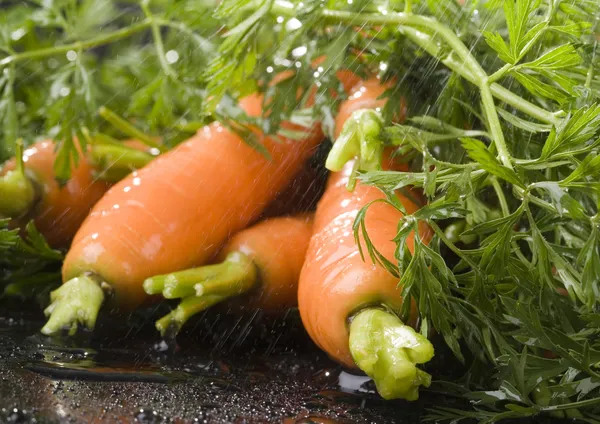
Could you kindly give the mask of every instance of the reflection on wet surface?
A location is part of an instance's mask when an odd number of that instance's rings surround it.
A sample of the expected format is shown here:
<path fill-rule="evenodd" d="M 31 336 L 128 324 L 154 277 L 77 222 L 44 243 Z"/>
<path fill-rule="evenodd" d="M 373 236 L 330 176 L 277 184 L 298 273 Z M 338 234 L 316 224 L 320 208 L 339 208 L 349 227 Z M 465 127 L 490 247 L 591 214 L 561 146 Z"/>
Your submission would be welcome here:
<path fill-rule="evenodd" d="M 264 318 L 256 314 L 239 317 L 213 313 L 198 317 L 180 336 L 177 343 L 161 341 L 147 316 L 115 317 L 101 323 L 93 337 L 84 334 L 74 339 L 46 337 L 38 333 L 43 318 L 38 315 L 2 311 L 0 315 L 0 422 L 103 422 L 180 423 L 187 422 L 225 423 L 363 423 L 418 422 L 419 407 L 401 402 L 386 402 L 376 397 L 368 379 L 344 372 L 313 346 L 301 328 L 297 314 L 292 312 L 282 318 Z"/>

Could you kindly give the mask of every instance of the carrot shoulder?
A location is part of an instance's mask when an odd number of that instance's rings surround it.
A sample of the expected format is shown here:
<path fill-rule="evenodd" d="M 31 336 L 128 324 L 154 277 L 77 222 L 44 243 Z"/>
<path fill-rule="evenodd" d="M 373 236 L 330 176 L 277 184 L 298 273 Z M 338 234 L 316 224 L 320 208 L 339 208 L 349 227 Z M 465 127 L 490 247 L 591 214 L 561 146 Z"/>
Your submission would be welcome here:
<path fill-rule="evenodd" d="M 154 160 L 150 164 L 113 186 L 96 205 L 78 232 L 63 265 L 63 281 L 77 280 L 77 285 L 102 283 L 111 287 L 116 305 L 123 309 L 135 308 L 147 299 L 141 283 L 147 278 L 204 264 L 214 256 L 229 236 L 244 228 L 258 217 L 266 205 L 287 185 L 322 138 L 322 134 L 318 128 L 307 129 L 303 140 L 275 139 L 256 132 L 262 144 L 270 155 L 270 160 L 217 122 L 201 129 L 194 137 Z M 77 325 L 77 305 L 73 301 L 68 315 L 53 314 L 43 330 L 46 334 L 55 332 L 65 325 Z M 261 97 L 251 96 L 241 100 L 241 107 L 251 116 L 259 116 L 261 109 Z M 80 278 L 89 275 L 86 283 Z"/>

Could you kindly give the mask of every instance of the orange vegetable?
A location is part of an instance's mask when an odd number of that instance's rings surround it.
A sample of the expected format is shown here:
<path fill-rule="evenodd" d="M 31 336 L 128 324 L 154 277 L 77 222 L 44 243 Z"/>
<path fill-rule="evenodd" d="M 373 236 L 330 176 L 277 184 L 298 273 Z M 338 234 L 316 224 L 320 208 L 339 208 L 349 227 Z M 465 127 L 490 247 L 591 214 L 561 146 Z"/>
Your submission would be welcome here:
<path fill-rule="evenodd" d="M 168 329 L 177 330 L 194 314 L 214 304 L 230 299 L 229 306 L 244 309 L 260 309 L 267 312 L 280 312 L 297 305 L 297 295 L 298 279 L 312 231 L 312 215 L 299 215 L 292 217 L 278 217 L 265 220 L 234 235 L 217 256 L 219 263 L 151 278 L 144 281 L 144 288 L 148 294 L 162 293 L 165 298 L 184 298 L 179 306 L 169 314 L 157 322 L 157 328 L 164 334 Z"/>
<path fill-rule="evenodd" d="M 398 279 L 378 264 L 373 264 L 368 256 L 366 247 L 361 239 L 365 259 L 361 258 L 354 236 L 353 225 L 360 210 L 371 202 L 386 198 L 377 188 L 358 183 L 352 192 L 346 190 L 354 163 L 351 159 L 340 172 L 331 174 L 324 195 L 318 205 L 315 217 L 314 229 L 300 277 L 298 299 L 302 322 L 313 341 L 339 363 L 352 368 L 361 367 L 351 349 L 350 342 L 351 332 L 349 320 L 363 310 L 384 307 L 399 314 L 403 301 L 398 287 Z M 414 399 L 416 395 L 414 383 L 418 381 L 427 382 L 421 371 L 400 354 L 400 358 L 383 358 L 381 352 L 391 350 L 385 332 L 379 328 L 377 339 L 380 343 L 369 355 L 364 371 L 374 378 L 382 396 Z M 386 258 L 394 264 L 396 244 L 393 240 L 397 232 L 402 213 L 387 203 L 377 202 L 372 204 L 366 212 L 365 223 L 366 230 L 373 245 Z M 339 135 L 344 124 L 356 110 L 383 106 L 382 100 L 377 99 L 385 89 L 374 80 L 355 88 L 350 98 L 341 109 L 336 130 Z M 374 317 L 370 315 L 364 319 L 367 326 L 379 321 L 377 314 L 383 314 L 383 321 L 391 321 L 396 332 L 407 333 L 408 338 L 419 339 L 412 329 L 407 330 L 395 316 L 375 310 Z M 400 369 L 402 376 L 398 378 L 392 370 L 377 368 L 372 372 L 371 368 L 388 360 L 394 363 L 396 359 L 407 366 Z M 420 206 L 398 192 L 398 198 L 409 214 L 415 212 Z M 428 242 L 432 234 L 427 226 L 421 226 L 419 236 Z M 371 328 L 361 334 L 362 339 L 376 338 Z M 407 240 L 409 251 L 414 249 L 414 233 Z M 413 308 L 413 320 L 417 311 Z"/>
<path fill-rule="evenodd" d="M 353 231 L 354 220 L 361 209 L 370 202 L 386 197 L 377 188 L 358 183 L 353 193 L 345 189 L 353 163 L 349 163 L 343 171 L 331 175 L 325 193 L 318 206 L 315 217 L 314 231 L 307 253 L 299 284 L 298 301 L 303 324 L 313 340 L 335 360 L 349 367 L 356 368 L 348 347 L 348 318 L 355 312 L 364 307 L 382 303 L 395 311 L 399 311 L 403 301 L 398 288 L 398 279 L 379 265 L 373 265 L 368 256 L 362 259 L 355 241 Z M 396 245 L 393 239 L 403 214 L 386 203 L 375 203 L 367 210 L 365 224 L 370 240 L 378 251 L 393 263 Z M 400 194 L 399 198 L 409 214 L 415 212 L 420 206 Z M 423 238 L 430 238 L 430 231 L 425 226 L 419 234 Z M 413 249 L 414 234 L 408 238 L 409 251 Z M 363 242 L 363 251 L 367 252 Z"/>
<path fill-rule="evenodd" d="M 195 136 L 166 153 L 112 187 L 96 205 L 78 232 L 63 264 L 63 281 L 67 282 L 54 293 L 54 302 L 47 311 L 51 316 L 43 331 L 51 334 L 67 324 L 75 327 L 80 320 L 92 328 L 104 295 L 95 288 L 102 282 L 112 287 L 115 304 L 122 309 L 135 308 L 147 300 L 142 285 L 146 278 L 189 268 L 207 263 L 232 234 L 244 228 L 258 217 L 269 202 L 292 180 L 323 136 L 317 127 L 307 130 L 287 123 L 286 128 L 306 131 L 303 140 L 276 139 L 256 133 L 260 142 L 270 155 L 270 160 L 217 122 L 200 129 Z M 241 100 L 241 107 L 251 116 L 260 116 L 262 98 L 253 95 Z M 86 305 L 74 300 L 79 295 L 93 297 L 94 301 Z"/>
<path fill-rule="evenodd" d="M 36 227 L 46 238 L 49 244 L 54 247 L 63 247 L 67 246 L 95 203 L 103 196 L 110 186 L 109 182 L 101 180 L 96 176 L 93 168 L 85 155 L 81 155 L 78 165 L 72 169 L 71 177 L 62 187 L 56 179 L 53 166 L 57 156 L 54 143 L 49 140 L 36 143 L 24 151 L 23 158 L 25 173 L 34 186 L 36 200 L 30 210 L 18 219 L 16 223 L 24 223 L 30 219 L 34 219 Z M 4 165 L 0 173 L 0 177 L 15 170 L 18 162 L 13 158 Z M 139 142 L 132 140 L 123 143 L 138 150 L 142 150 L 148 148 Z"/>

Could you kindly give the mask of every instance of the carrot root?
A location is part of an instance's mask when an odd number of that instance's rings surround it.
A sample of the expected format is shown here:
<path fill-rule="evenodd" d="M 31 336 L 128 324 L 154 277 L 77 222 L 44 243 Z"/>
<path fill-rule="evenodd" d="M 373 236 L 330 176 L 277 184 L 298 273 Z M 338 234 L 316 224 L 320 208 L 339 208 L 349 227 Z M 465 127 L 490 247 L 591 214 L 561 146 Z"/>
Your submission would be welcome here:
<path fill-rule="evenodd" d="M 194 315 L 216 304 L 221 302 L 227 298 L 226 296 L 214 295 L 208 295 L 199 297 L 191 296 L 182 300 L 174 310 L 156 322 L 156 327 L 163 337 L 167 336 L 171 337 L 176 335 L 184 324 Z"/>
<path fill-rule="evenodd" d="M 352 114 L 346 121 L 340 134 L 334 143 L 325 163 L 326 168 L 333 172 L 337 172 L 341 171 L 345 164 L 351 160 L 357 158 L 358 169 L 367 171 L 381 169 L 383 146 L 381 135 L 384 123 L 379 113 L 372 109 L 359 109 Z"/>
<path fill-rule="evenodd" d="M 69 328 L 69 335 L 73 335 L 77 330 L 80 324 L 91 330 L 95 327 L 97 316 L 104 300 L 104 292 L 99 283 L 93 276 L 87 275 L 83 275 L 70 280 L 51 293 L 50 297 L 51 303 L 43 312 L 50 318 L 40 332 L 47 335 L 55 334 L 65 328 Z"/>
<path fill-rule="evenodd" d="M 10 171 L 4 176 L 0 178 L 0 216 L 4 216 L 14 218 L 22 215 L 29 211 L 36 199 L 36 191 L 33 183 L 25 173 L 23 161 L 23 147 L 22 140 L 17 140 L 16 147 L 16 169 Z"/>
<path fill-rule="evenodd" d="M 418 391 L 420 386 L 430 387 L 431 379 L 430 375 L 415 366 L 427 362 L 434 356 L 434 348 L 427 338 L 421 335 L 409 326 L 403 324 L 397 316 L 382 309 L 368 308 L 361 311 L 354 316 L 350 326 L 349 346 L 352 357 L 358 367 L 373 379 L 381 396 L 386 399 L 394 399 L 398 398 L 412 401 L 418 399 Z"/>

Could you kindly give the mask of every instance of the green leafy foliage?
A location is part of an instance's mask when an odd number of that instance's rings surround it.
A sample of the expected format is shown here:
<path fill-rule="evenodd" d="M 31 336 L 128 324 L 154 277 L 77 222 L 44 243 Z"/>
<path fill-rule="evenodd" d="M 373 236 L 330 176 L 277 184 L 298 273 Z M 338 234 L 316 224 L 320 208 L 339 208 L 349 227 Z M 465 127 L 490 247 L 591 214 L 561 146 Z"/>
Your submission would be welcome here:
<path fill-rule="evenodd" d="M 461 6 L 454 0 L 373 1 L 317 0 L 223 0 L 216 10 L 213 2 L 157 0 L 119 10 L 116 2 L 58 1 L 12 6 L 0 16 L 0 107 L 2 155 L 10 155 L 15 138 L 51 134 L 59 143 L 58 175 L 65 179 L 78 156 L 73 144 L 83 127 L 122 137 L 97 116 L 97 108 L 105 105 L 149 134 L 162 135 L 171 145 L 212 119 L 218 119 L 260 149 L 246 126 L 256 125 L 268 133 L 294 137 L 280 125 L 288 119 L 307 127 L 318 120 L 331 138 L 337 111 L 345 96 L 337 71 L 350 70 L 361 76 L 376 75 L 393 82 L 382 115 L 389 124 L 407 99 L 408 119 L 400 125 L 387 125 L 382 137 L 410 166 L 409 172 L 375 171 L 359 173 L 360 182 L 382 189 L 388 203 L 404 212 L 393 192 L 411 187 L 422 188 L 429 204 L 401 220 L 393 237 L 397 247 L 394 258 L 384 258 L 372 245 L 364 219 L 370 205 L 359 212 L 353 229 L 364 259 L 381 264 L 398 278 L 399 290 L 405 298 L 404 319 L 410 314 L 410 298 L 418 307 L 421 334 L 436 334 L 453 355 L 443 367 L 464 370 L 462 379 L 432 371 L 435 391 L 464 399 L 457 407 L 433 408 L 430 420 L 494 422 L 543 415 L 550 419 L 576 418 L 595 423 L 600 415 L 600 320 L 598 299 L 600 294 L 600 162 L 599 155 L 600 105 L 600 62 L 597 39 L 600 2 L 593 0 L 472 0 Z M 56 272 L 45 268 L 60 258 L 31 233 L 26 246 L 4 222 L 0 234 L 0 251 L 38 258 L 32 268 L 10 259 L 12 279 L 20 272 Z M 249 118 L 235 105 L 238 98 L 256 92 L 263 94 L 263 117 Z M 412 253 L 407 247 L 408 237 L 427 224 L 435 234 L 429 244 L 417 236 Z M 60 49 L 78 40 L 80 49 Z"/>

